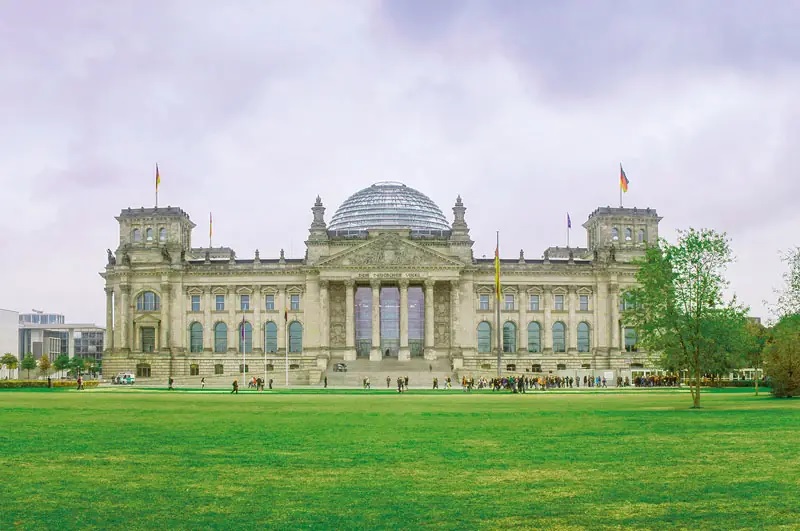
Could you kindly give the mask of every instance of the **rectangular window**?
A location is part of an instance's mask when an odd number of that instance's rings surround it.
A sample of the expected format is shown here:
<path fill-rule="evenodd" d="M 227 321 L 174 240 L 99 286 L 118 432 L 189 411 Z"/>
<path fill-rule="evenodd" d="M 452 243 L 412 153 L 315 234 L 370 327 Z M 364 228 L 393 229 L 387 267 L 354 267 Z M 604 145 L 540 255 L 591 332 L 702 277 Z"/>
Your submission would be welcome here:
<path fill-rule="evenodd" d="M 300 308 L 300 295 L 298 294 L 292 294 L 290 297 L 290 309 L 293 311 L 298 311 Z"/>
<path fill-rule="evenodd" d="M 216 295 L 215 299 L 216 303 L 215 307 L 216 311 L 224 311 L 225 309 L 225 296 L 223 295 Z"/>
<path fill-rule="evenodd" d="M 479 297 L 479 309 L 482 310 L 489 310 L 489 295 L 487 294 L 481 294 Z"/>
<path fill-rule="evenodd" d="M 563 311 L 564 309 L 564 296 L 562 295 L 555 295 L 554 298 L 554 309 L 559 311 Z"/>
<path fill-rule="evenodd" d="M 223 375 L 224 373 L 224 365 L 222 364 L 215 364 L 215 375 Z"/>
<path fill-rule="evenodd" d="M 192 295 L 191 298 L 191 311 L 194 312 L 199 312 L 200 310 L 200 296 L 198 295 Z"/>
<path fill-rule="evenodd" d="M 243 294 L 244 295 L 240 295 L 240 310 L 243 311 L 248 311 L 249 309 L 250 303 L 250 299 L 249 295 Z"/>
<path fill-rule="evenodd" d="M 142 352 L 151 353 L 155 351 L 155 327 L 141 327 L 141 342 Z"/>
<path fill-rule="evenodd" d="M 505 295 L 505 310 L 514 310 L 514 295 L 510 295 L 509 294 Z"/>
<path fill-rule="evenodd" d="M 539 295 L 530 295 L 529 306 L 530 311 L 539 311 Z"/>
<path fill-rule="evenodd" d="M 579 298 L 579 310 L 582 311 L 588 311 L 589 309 L 589 296 L 587 295 L 580 295 Z"/>
<path fill-rule="evenodd" d="M 275 296 L 273 295 L 266 295 L 266 310 L 275 310 Z"/>
<path fill-rule="evenodd" d="M 637 342 L 638 339 L 636 330 L 634 328 L 626 327 L 624 329 L 624 334 L 625 350 L 628 352 L 634 352 L 638 351 Z"/>
<path fill-rule="evenodd" d="M 195 364 L 191 364 L 190 367 L 190 376 L 198 376 L 199 374 L 199 365 Z"/>

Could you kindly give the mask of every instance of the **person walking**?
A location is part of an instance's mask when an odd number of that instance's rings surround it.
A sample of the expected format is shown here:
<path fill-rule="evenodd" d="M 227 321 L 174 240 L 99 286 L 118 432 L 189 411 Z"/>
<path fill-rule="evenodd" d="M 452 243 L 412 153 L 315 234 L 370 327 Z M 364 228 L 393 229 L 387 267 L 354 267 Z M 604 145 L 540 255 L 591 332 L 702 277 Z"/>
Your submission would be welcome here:
<path fill-rule="evenodd" d="M 168 390 L 173 390 L 174 379 L 171 377 L 169 377 L 168 382 Z"/>
<path fill-rule="evenodd" d="M 328 381 L 327 374 L 324 378 L 324 388 L 327 388 L 328 384 Z"/>
<path fill-rule="evenodd" d="M 238 380 L 235 379 L 232 384 L 232 389 L 231 394 L 238 394 Z"/>
<path fill-rule="evenodd" d="M 201 378 L 201 389 L 202 391 L 205 387 L 205 377 Z"/>

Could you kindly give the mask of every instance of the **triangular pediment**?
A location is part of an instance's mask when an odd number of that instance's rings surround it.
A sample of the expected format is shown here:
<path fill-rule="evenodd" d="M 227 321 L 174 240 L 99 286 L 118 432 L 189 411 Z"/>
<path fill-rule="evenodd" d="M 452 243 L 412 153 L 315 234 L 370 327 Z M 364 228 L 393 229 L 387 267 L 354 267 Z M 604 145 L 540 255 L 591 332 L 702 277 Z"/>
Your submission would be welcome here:
<path fill-rule="evenodd" d="M 318 267 L 327 268 L 352 268 L 365 269 L 369 268 L 396 269 L 445 268 L 451 269 L 464 267 L 463 263 L 456 259 L 447 256 L 439 252 L 407 240 L 396 234 L 382 234 L 374 239 L 326 258 L 318 263 Z"/>

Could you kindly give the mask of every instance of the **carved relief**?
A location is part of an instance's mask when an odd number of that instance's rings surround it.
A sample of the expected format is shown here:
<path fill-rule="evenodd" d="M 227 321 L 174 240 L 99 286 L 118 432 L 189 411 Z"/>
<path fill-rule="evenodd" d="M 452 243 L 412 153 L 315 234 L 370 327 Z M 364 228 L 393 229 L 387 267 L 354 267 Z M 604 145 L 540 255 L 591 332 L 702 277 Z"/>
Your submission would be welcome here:
<path fill-rule="evenodd" d="M 345 285 L 340 283 L 330 283 L 328 288 L 329 292 L 329 306 L 330 332 L 329 343 L 332 348 L 344 348 L 346 345 L 345 325 L 346 315 L 346 296 Z"/>
<path fill-rule="evenodd" d="M 360 267 L 379 266 L 427 266 L 458 265 L 445 258 L 437 256 L 433 253 L 420 248 L 406 242 L 397 236 L 386 236 L 340 257 L 334 257 L 323 265 L 330 266 L 356 266 Z"/>
<path fill-rule="evenodd" d="M 434 346 L 437 348 L 449 348 L 450 344 L 450 287 L 449 283 L 439 282 L 434 285 Z"/>

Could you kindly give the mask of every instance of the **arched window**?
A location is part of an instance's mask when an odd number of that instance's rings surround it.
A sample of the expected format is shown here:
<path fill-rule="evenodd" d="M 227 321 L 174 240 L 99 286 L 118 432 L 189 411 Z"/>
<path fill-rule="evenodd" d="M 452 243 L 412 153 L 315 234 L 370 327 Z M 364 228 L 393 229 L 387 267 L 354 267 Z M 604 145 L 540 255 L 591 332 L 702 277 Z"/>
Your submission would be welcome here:
<path fill-rule="evenodd" d="M 133 242 L 137 242 L 141 241 L 142 237 L 140 229 L 134 227 L 132 235 Z"/>
<path fill-rule="evenodd" d="M 643 229 L 639 229 L 638 234 L 638 241 L 639 243 L 643 243 L 645 240 L 645 230 Z"/>
<path fill-rule="evenodd" d="M 565 329 L 565 324 L 559 321 L 553 324 L 552 330 L 553 352 L 566 352 Z"/>
<path fill-rule="evenodd" d="M 289 353 L 302 353 L 302 341 L 303 327 L 300 322 L 294 321 L 289 326 Z"/>
<path fill-rule="evenodd" d="M 160 297 L 152 291 L 145 291 L 138 296 L 136 303 L 137 311 L 158 311 L 160 308 Z"/>
<path fill-rule="evenodd" d="M 478 346 L 478 353 L 487 353 L 491 352 L 491 326 L 488 322 L 484 321 L 479 324 L 477 328 Z"/>
<path fill-rule="evenodd" d="M 617 240 L 619 239 L 619 233 L 618 228 L 614 227 L 612 229 L 612 240 L 616 241 Z"/>
<path fill-rule="evenodd" d="M 164 242 L 166 241 L 167 237 L 167 232 L 166 228 L 160 228 L 159 231 L 159 241 Z"/>
<path fill-rule="evenodd" d="M 278 343 L 277 334 L 278 328 L 275 322 L 270 321 L 265 324 L 265 352 L 272 353 L 276 353 L 278 350 Z"/>
<path fill-rule="evenodd" d="M 630 228 L 626 228 L 625 231 L 625 240 L 627 241 L 631 241 L 632 239 L 632 229 Z"/>
<path fill-rule="evenodd" d="M 203 328 L 202 324 L 198 322 L 194 322 L 190 327 L 190 352 L 194 353 L 198 353 L 203 351 Z"/>
<path fill-rule="evenodd" d="M 541 328 L 538 322 L 531 322 L 528 326 L 528 352 L 541 352 Z"/>
<path fill-rule="evenodd" d="M 153 229 L 151 228 L 147 228 L 146 231 L 146 241 L 153 241 Z"/>
<path fill-rule="evenodd" d="M 228 340 L 227 339 L 227 328 L 226 324 L 222 322 L 218 322 L 214 328 L 214 352 L 219 353 L 223 353 L 227 351 Z"/>
<path fill-rule="evenodd" d="M 578 324 L 577 333 L 577 344 L 578 352 L 590 352 L 590 330 L 589 326 L 586 322 L 582 322 Z"/>
<path fill-rule="evenodd" d="M 510 353 L 516 352 L 516 335 L 517 329 L 515 323 L 508 321 L 503 325 L 503 352 Z"/>
<path fill-rule="evenodd" d="M 248 322 L 244 322 L 239 325 L 239 353 L 252 353 L 252 325 Z"/>

